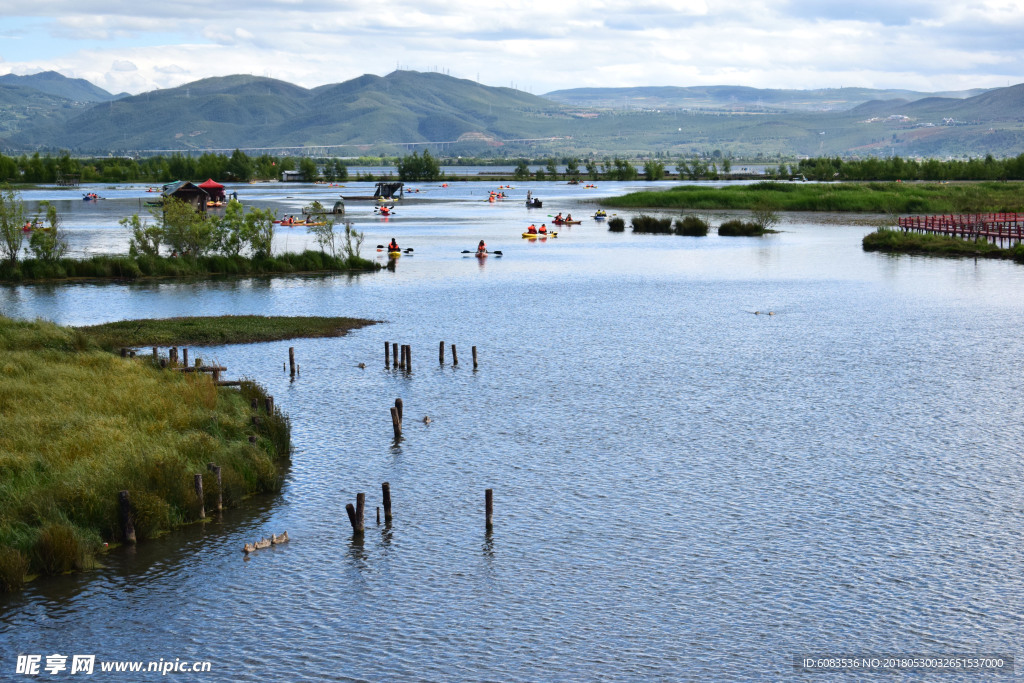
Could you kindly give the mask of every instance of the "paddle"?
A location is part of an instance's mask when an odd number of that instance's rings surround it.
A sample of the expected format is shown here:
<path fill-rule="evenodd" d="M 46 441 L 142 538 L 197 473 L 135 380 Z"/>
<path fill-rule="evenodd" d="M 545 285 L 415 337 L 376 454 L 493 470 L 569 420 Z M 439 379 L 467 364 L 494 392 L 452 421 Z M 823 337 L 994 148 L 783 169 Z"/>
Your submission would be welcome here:
<path fill-rule="evenodd" d="M 484 253 L 491 254 L 499 256 L 503 255 L 502 251 L 498 250 L 493 251 L 488 251 Z M 460 253 L 465 254 L 475 254 L 476 252 L 469 250 L 464 250 Z"/>

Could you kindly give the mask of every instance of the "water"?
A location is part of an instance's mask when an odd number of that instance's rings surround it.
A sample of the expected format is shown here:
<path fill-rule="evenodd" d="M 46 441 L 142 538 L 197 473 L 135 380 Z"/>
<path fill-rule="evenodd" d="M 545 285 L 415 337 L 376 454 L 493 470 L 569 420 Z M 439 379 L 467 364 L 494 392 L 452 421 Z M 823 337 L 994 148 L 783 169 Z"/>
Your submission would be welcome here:
<path fill-rule="evenodd" d="M 626 192 L 631 184 L 602 183 L 597 191 L 550 183 L 517 187 L 510 202 L 489 204 L 482 185 L 427 186 L 385 221 L 367 204 L 349 203 L 348 216 L 367 235 L 363 253 L 393 236 L 416 251 L 390 271 L 369 275 L 101 285 L 26 286 L 0 289 L 0 313 L 82 324 L 123 318 L 236 313 L 350 315 L 385 321 L 343 337 L 202 349 L 202 355 L 265 384 L 293 420 L 295 452 L 283 492 L 228 512 L 223 519 L 104 557 L 102 570 L 31 583 L 22 594 L 0 597 L 0 679 L 12 676 L 16 654 L 95 654 L 98 660 L 211 661 L 213 670 L 199 680 L 776 680 L 793 674 L 793 656 L 808 653 L 1017 653 L 1022 646 L 1022 427 L 1020 330 L 1024 324 L 1024 269 L 1011 263 L 887 257 L 860 250 L 875 217 L 854 221 L 827 216 L 785 215 L 780 234 L 764 238 L 671 238 L 612 233 L 590 218 L 542 244 L 518 237 L 526 224 L 562 210 L 589 217 L 594 196 Z M 74 242 L 81 251 L 123 248 L 125 235 L 109 223 L 137 196 L 73 209 Z M 243 200 L 288 212 L 325 189 L 244 186 Z M 360 492 L 367 492 L 368 530 L 362 543 L 353 541 L 343 507 Z M 383 368 L 383 341 L 411 344 L 414 368 L 408 376 Z M 293 541 L 243 559 L 242 543 L 286 529 Z M 390 529 L 374 524 L 381 482 L 390 481 L 396 518 Z M 403 397 L 406 433 L 396 445 L 387 408 Z M 505 255 L 479 262 L 460 253 L 482 238 Z M 495 529 L 485 534 L 482 503 L 486 487 L 495 489 Z M 457 344 L 460 365 L 437 364 L 438 341 Z M 280 368 L 294 345 L 302 374 L 293 384 Z M 520 200 L 530 188 L 546 206 L 529 212 Z M 307 239 L 295 228 L 278 232 L 278 245 Z M 480 351 L 480 369 L 471 368 L 472 345 Z"/>

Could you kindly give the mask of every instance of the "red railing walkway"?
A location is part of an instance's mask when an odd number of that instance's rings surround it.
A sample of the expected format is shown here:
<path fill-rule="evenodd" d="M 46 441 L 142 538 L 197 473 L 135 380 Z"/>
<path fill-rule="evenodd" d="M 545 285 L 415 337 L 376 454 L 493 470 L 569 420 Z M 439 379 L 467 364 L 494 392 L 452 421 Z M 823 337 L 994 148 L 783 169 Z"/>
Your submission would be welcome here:
<path fill-rule="evenodd" d="M 1001 247 L 1009 247 L 1024 242 L 1024 214 L 1014 213 L 986 213 L 982 214 L 967 214 L 900 217 L 897 225 L 905 232 L 913 232 L 928 233 L 973 240 L 985 239 Z"/>

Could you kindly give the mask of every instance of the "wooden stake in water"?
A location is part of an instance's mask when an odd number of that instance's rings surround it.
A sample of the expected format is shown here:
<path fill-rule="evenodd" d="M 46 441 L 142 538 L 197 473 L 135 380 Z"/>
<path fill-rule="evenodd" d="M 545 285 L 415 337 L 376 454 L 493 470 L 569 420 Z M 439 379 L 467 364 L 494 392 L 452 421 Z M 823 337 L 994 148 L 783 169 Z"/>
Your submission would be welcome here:
<path fill-rule="evenodd" d="M 396 407 L 391 407 L 390 410 L 392 418 L 394 433 L 396 439 L 400 438 L 402 429 L 401 426 L 401 421 L 399 417 L 398 410 Z"/>
<path fill-rule="evenodd" d="M 399 369 L 399 352 L 397 343 L 392 343 L 393 363 L 395 370 Z"/>
<path fill-rule="evenodd" d="M 405 368 L 406 372 L 411 372 L 411 345 L 406 344 L 405 347 Z"/>
<path fill-rule="evenodd" d="M 385 369 L 390 369 L 390 347 L 389 342 L 385 341 L 384 346 Z"/>
<path fill-rule="evenodd" d="M 183 366 L 188 367 L 189 363 L 188 356 L 188 348 L 183 346 L 182 353 L 182 362 Z"/>
<path fill-rule="evenodd" d="M 400 345 L 400 356 L 399 369 L 405 369 L 406 361 L 406 345 L 402 344 L 404 345 Z"/>
<path fill-rule="evenodd" d="M 346 511 L 348 516 L 354 533 L 358 532 L 357 531 L 357 523 L 355 511 L 355 508 L 351 502 L 346 505 Z"/>
<path fill-rule="evenodd" d="M 452 361 L 453 366 L 458 364 L 457 353 L 455 343 L 451 344 L 451 350 L 452 354 L 453 362 Z"/>
<path fill-rule="evenodd" d="M 357 496 L 356 509 L 355 513 L 357 525 L 355 531 L 360 534 L 364 532 L 365 495 L 365 493 L 358 493 Z"/>
<path fill-rule="evenodd" d="M 273 396 L 267 396 L 265 399 L 265 409 L 268 415 L 273 415 L 274 409 L 274 401 Z"/>
<path fill-rule="evenodd" d="M 396 398 L 395 402 L 395 406 L 397 410 L 398 414 L 400 424 L 403 420 L 403 402 L 401 398 Z"/>
<path fill-rule="evenodd" d="M 445 342 L 442 340 L 439 345 L 439 362 L 443 367 L 444 361 L 444 352 Z"/>
<path fill-rule="evenodd" d="M 199 519 L 205 519 L 205 513 L 202 474 L 194 474 L 194 484 L 199 506 L 198 515 Z"/>
<path fill-rule="evenodd" d="M 487 530 L 491 530 L 493 526 L 493 489 L 486 489 L 485 494 L 485 521 Z"/>
<path fill-rule="evenodd" d="M 388 482 L 384 482 L 382 485 L 382 490 L 383 502 L 385 517 L 385 523 L 390 524 L 392 520 L 392 504 L 390 490 L 390 486 Z"/>
<path fill-rule="evenodd" d="M 158 347 L 154 346 L 153 348 L 152 346 L 152 351 L 153 359 L 156 360 L 158 359 Z"/>
<path fill-rule="evenodd" d="M 478 367 L 477 346 L 472 346 L 472 350 L 473 368 L 477 369 Z"/>
<path fill-rule="evenodd" d="M 128 544 L 136 544 L 136 537 L 130 503 L 128 490 L 123 490 L 118 493 L 119 511 L 123 541 Z"/>
<path fill-rule="evenodd" d="M 296 370 L 295 357 L 294 347 L 289 347 L 289 360 L 290 374 L 291 378 L 294 378 L 296 374 Z"/>

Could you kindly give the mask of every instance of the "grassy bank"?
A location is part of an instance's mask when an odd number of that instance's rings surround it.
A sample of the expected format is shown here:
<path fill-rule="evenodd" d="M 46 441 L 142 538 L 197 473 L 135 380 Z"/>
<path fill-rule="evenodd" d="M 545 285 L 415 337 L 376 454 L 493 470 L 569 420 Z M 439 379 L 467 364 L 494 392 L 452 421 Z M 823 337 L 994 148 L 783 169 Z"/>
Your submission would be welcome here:
<path fill-rule="evenodd" d="M 374 271 L 380 268 L 380 264 L 368 259 L 357 257 L 345 260 L 317 251 L 308 250 L 301 253 L 287 253 L 272 257 L 252 258 L 241 256 L 165 257 L 141 255 L 137 257 L 127 256 L 98 255 L 85 259 L 64 258 L 50 261 L 35 259 L 26 259 L 13 264 L 7 261 L 0 263 L 0 282 L 42 281 L 70 279 L 137 279 L 149 277 L 200 277 L 230 275 L 260 275 L 329 272 L 349 272 Z"/>
<path fill-rule="evenodd" d="M 217 499 L 217 485 L 206 464 L 212 462 L 222 467 L 222 491 L 225 505 L 234 505 L 249 494 L 280 489 L 279 464 L 288 460 L 290 422 L 278 409 L 253 423 L 250 400 L 265 397 L 260 386 L 244 381 L 241 391 L 216 387 L 208 375 L 161 370 L 147 359 L 124 359 L 100 350 L 86 332 L 42 322 L 23 322 L 0 318 L 0 590 L 15 590 L 29 574 L 51 575 L 90 566 L 104 542 L 121 542 L 117 497 L 119 490 L 129 490 L 137 537 L 141 541 L 198 518 L 198 503 L 194 490 L 194 474 L 202 474 L 208 511 Z"/>
<path fill-rule="evenodd" d="M 953 183 L 949 184 L 880 182 L 858 183 L 820 183 L 770 182 L 766 181 L 742 186 L 715 187 L 685 185 L 663 191 L 638 192 L 600 200 L 603 206 L 629 208 L 669 208 L 691 210 L 753 210 L 766 207 L 779 211 L 854 212 L 903 214 L 910 213 L 959 213 L 1024 210 L 1024 182 L 1006 182 Z"/>
<path fill-rule="evenodd" d="M 1013 259 L 1019 262 L 1024 262 L 1024 246 L 1005 249 L 983 240 L 978 242 L 952 237 L 937 235 L 906 232 L 896 229 L 881 228 L 863 238 L 862 244 L 865 251 L 959 257 L 957 256 Z"/>
<path fill-rule="evenodd" d="M 103 349 L 112 350 L 122 347 L 143 346 L 211 345 L 260 342 L 299 338 L 341 336 L 352 330 L 373 324 L 377 321 L 345 317 L 218 316 L 158 319 L 127 320 L 76 328 Z"/>

